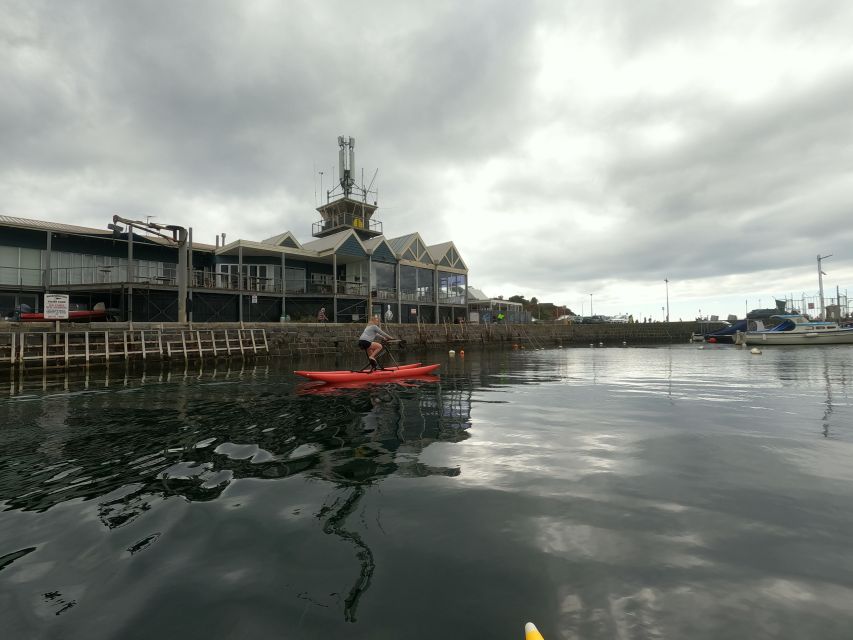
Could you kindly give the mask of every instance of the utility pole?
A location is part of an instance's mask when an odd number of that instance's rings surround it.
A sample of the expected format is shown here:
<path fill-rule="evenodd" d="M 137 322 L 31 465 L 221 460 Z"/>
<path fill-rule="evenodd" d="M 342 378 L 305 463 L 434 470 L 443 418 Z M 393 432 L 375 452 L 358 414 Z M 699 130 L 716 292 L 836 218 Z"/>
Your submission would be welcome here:
<path fill-rule="evenodd" d="M 824 293 L 822 276 L 826 274 L 822 271 L 821 264 L 822 260 L 830 257 L 834 254 L 829 254 L 825 256 L 818 254 L 817 257 L 817 261 L 819 284 L 819 286 L 820 319 L 825 320 Z"/>
<path fill-rule="evenodd" d="M 668 323 L 670 320 L 669 306 L 668 285 L 668 278 L 665 278 L 666 290 L 666 322 Z"/>
<path fill-rule="evenodd" d="M 592 301 L 593 295 L 592 293 L 589 294 L 590 298 L 590 316 L 594 315 L 593 314 L 593 305 Z"/>

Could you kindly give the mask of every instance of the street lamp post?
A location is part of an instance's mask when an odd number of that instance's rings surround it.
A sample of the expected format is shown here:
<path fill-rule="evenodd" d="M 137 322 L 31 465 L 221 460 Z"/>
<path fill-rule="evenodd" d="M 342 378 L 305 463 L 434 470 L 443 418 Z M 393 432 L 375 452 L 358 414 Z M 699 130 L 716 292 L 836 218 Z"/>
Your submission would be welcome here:
<path fill-rule="evenodd" d="M 668 323 L 670 320 L 669 306 L 668 285 L 668 278 L 665 278 L 666 294 L 666 322 Z"/>
<path fill-rule="evenodd" d="M 593 294 L 591 293 L 589 294 L 590 298 L 590 316 L 594 315 L 593 314 L 593 305 L 592 300 Z"/>

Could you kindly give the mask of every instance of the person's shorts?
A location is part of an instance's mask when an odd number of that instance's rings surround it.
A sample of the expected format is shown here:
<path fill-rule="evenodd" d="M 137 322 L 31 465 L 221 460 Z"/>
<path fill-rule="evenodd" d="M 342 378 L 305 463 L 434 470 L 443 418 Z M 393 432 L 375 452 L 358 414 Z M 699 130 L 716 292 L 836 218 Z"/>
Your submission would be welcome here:
<path fill-rule="evenodd" d="M 358 345 L 359 348 L 366 351 L 371 345 L 372 344 L 370 341 L 364 340 L 359 340 Z"/>

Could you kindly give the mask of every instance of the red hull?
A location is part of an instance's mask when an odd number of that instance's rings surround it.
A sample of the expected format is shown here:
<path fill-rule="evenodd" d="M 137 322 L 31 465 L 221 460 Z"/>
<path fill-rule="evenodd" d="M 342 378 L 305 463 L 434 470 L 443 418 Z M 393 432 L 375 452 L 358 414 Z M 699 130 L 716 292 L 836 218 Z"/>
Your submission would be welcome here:
<path fill-rule="evenodd" d="M 295 371 L 295 374 L 314 380 L 333 383 L 352 382 L 377 382 L 382 380 L 406 378 L 422 376 L 431 373 L 440 367 L 439 363 L 433 365 L 417 366 L 405 368 L 381 369 L 371 372 L 339 372 L 318 371 L 314 372 L 308 371 Z"/>
<path fill-rule="evenodd" d="M 83 311 L 69 311 L 69 321 L 107 321 L 108 315 L 106 311 L 97 311 L 85 310 Z M 19 313 L 19 321 L 24 322 L 51 322 L 54 320 L 45 320 L 43 313 Z"/>
<path fill-rule="evenodd" d="M 355 373 L 351 370 L 344 370 L 316 372 L 303 370 L 298 370 L 293 372 L 299 376 L 309 377 L 311 374 L 318 373 L 330 374 L 335 373 L 346 374 Z M 389 367 L 398 370 L 404 370 L 422 366 L 422 363 L 418 362 L 419 363 L 413 363 L 402 365 L 398 367 Z"/>

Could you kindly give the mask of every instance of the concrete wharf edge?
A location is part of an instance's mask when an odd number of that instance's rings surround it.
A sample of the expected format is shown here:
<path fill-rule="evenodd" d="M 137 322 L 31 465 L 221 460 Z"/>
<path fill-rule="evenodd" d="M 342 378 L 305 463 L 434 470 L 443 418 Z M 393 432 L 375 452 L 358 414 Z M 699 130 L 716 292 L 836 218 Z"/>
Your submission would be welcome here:
<path fill-rule="evenodd" d="M 439 325 L 399 324 L 384 325 L 385 331 L 404 341 L 408 349 L 445 348 L 458 350 L 478 346 L 487 346 L 531 348 L 595 344 L 620 345 L 624 342 L 629 345 L 687 343 L 694 332 L 700 331 L 700 322 L 672 322 L 668 323 L 591 324 L 562 324 L 544 323 L 522 324 L 443 324 Z M 149 323 L 106 322 L 102 323 L 60 323 L 59 332 L 92 332 L 117 334 L 117 338 L 127 330 L 141 330 L 168 333 L 184 330 L 205 331 L 248 329 L 263 329 L 268 343 L 268 354 L 278 356 L 298 357 L 353 352 L 357 351 L 357 339 L 363 328 L 362 324 L 308 323 Z M 55 332 L 57 327 L 55 322 L 31 323 L 0 322 L 0 335 L 12 333 Z M 701 330 L 708 331 L 722 325 L 711 326 L 701 322 Z M 9 359 L 2 359 L 0 367 L 9 367 Z"/>

